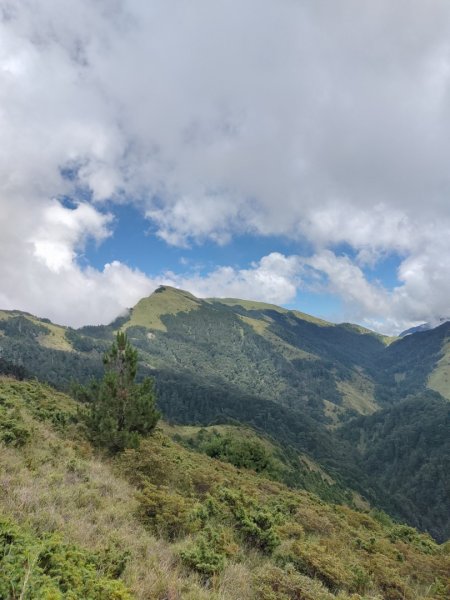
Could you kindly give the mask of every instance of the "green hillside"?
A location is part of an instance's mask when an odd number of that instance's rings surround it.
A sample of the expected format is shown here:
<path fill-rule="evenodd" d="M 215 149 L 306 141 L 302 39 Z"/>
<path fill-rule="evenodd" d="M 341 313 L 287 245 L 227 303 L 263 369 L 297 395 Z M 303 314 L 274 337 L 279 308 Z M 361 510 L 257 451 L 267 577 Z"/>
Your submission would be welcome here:
<path fill-rule="evenodd" d="M 197 309 L 201 306 L 201 301 L 188 292 L 178 290 L 169 286 L 165 286 L 158 289 L 151 297 L 141 299 L 131 311 L 128 319 L 123 326 L 124 330 L 135 326 L 153 330 L 168 331 L 161 318 L 166 315 L 175 315 L 181 312 L 187 312 Z"/>
<path fill-rule="evenodd" d="M 377 380 L 380 390 L 380 398 L 387 402 L 392 403 L 389 397 L 402 398 L 421 390 L 432 389 L 439 392 L 445 397 L 450 397 L 450 393 L 446 380 L 446 376 L 448 369 L 448 350 L 450 339 L 450 322 L 447 322 L 434 329 L 413 334 L 400 338 L 386 348 L 386 352 L 379 355 L 371 368 L 372 377 Z"/>
<path fill-rule="evenodd" d="M 234 299 L 200 300 L 188 293 L 164 285 L 148 298 L 142 299 L 127 315 L 109 326 L 87 327 L 76 330 L 66 329 L 25 314 L 4 312 L 0 323 L 1 347 L 4 358 L 25 366 L 40 378 L 60 387 L 65 387 L 70 376 L 82 380 L 98 374 L 101 355 L 118 327 L 124 328 L 141 353 L 143 366 L 158 371 L 180 371 L 200 381 L 216 381 L 219 386 L 231 385 L 241 394 L 248 394 L 306 411 L 315 418 L 332 425 L 357 413 L 368 414 L 378 407 L 373 381 L 363 371 L 385 347 L 384 337 L 349 324 L 335 325 L 295 311 L 290 311 L 272 305 Z M 66 376 L 60 372 L 63 363 Z"/>
<path fill-rule="evenodd" d="M 271 304 L 261 302 L 246 300 L 231 298 L 213 298 L 208 301 L 231 306 L 239 306 L 248 311 L 256 311 L 260 313 L 262 312 L 273 311 L 283 314 L 291 314 L 297 318 L 313 323 L 320 326 L 325 326 L 329 327 L 334 325 L 331 323 L 299 311 L 293 311 Z"/>
<path fill-rule="evenodd" d="M 382 600 L 447 599 L 450 592 L 450 555 L 448 547 L 436 544 L 430 537 L 393 521 L 381 512 L 359 512 L 343 506 L 326 503 L 307 491 L 295 491 L 259 473 L 209 457 L 200 448 L 192 451 L 172 438 L 196 438 L 198 431 L 164 426 L 142 442 L 139 450 L 128 450 L 112 459 L 95 452 L 85 437 L 78 405 L 72 399 L 36 382 L 4 378 L 0 378 L 0 598 L 42 599 L 106 600 L 179 598 L 185 600 Z M 270 454 L 277 451 L 269 439 L 255 438 L 252 431 L 233 429 L 235 441 L 261 440 Z M 227 436 L 229 429 L 220 429 L 217 433 Z"/>
<path fill-rule="evenodd" d="M 449 455 L 448 447 L 437 442 L 438 419 L 423 429 L 422 436 L 431 447 L 416 460 L 420 472 L 424 465 L 429 478 L 424 490 L 419 489 L 412 467 L 397 461 L 397 454 L 384 454 L 384 469 L 372 470 L 368 454 L 362 454 L 348 432 L 372 429 L 379 416 L 395 429 L 397 425 L 395 407 L 410 397 L 425 398 L 427 389 L 436 390 L 442 399 L 450 397 L 447 381 L 450 323 L 433 330 L 394 340 L 351 324 L 332 324 L 307 315 L 268 304 L 236 299 L 199 299 L 183 291 L 163 285 L 150 296 L 141 300 L 131 311 L 107 326 L 86 326 L 77 330 L 61 327 L 19 311 L 0 312 L 0 371 L 22 377 L 34 377 L 67 391 L 72 380 L 83 382 L 102 374 L 102 357 L 119 329 L 125 330 L 140 356 L 140 378 L 150 374 L 156 378 L 159 406 L 168 421 L 177 425 L 204 427 L 242 424 L 271 440 L 289 459 L 279 480 L 294 486 L 315 491 L 330 500 L 330 490 L 304 469 L 291 469 L 292 457 L 303 456 L 328 474 L 335 484 L 332 492 L 342 501 L 348 488 L 356 491 L 364 500 L 432 533 L 441 540 L 448 536 L 448 508 L 439 496 L 427 493 L 430 488 L 448 485 L 450 474 L 436 470 L 438 461 L 445 463 Z M 372 434 L 375 456 L 385 439 Z M 422 426 L 418 413 L 412 413 L 411 418 L 420 433 Z M 400 450 L 407 453 L 408 444 L 406 440 Z"/>

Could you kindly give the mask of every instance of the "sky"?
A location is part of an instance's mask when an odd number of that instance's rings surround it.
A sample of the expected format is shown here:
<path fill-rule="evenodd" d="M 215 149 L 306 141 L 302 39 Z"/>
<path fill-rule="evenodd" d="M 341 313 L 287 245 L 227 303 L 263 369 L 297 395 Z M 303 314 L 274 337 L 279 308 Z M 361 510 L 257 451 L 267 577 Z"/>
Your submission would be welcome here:
<path fill-rule="evenodd" d="M 338 322 L 352 321 L 391 335 L 413 325 L 450 316 L 450 3 L 446 0 L 339 0 L 150 0 L 0 0 L 0 309 L 20 309 L 72 326 L 107 323 L 161 284 L 174 285 L 202 297 L 241 297 L 279 304 Z"/>

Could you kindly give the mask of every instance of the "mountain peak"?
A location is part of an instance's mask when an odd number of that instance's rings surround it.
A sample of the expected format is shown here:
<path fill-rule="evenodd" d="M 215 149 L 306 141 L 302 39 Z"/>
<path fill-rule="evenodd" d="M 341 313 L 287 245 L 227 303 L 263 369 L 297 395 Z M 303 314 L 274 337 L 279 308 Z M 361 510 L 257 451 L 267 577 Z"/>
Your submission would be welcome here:
<path fill-rule="evenodd" d="M 149 296 L 151 297 L 157 294 L 165 294 L 176 295 L 188 297 L 193 299 L 198 300 L 194 295 L 187 291 L 173 286 L 165 285 L 161 285 Z"/>
<path fill-rule="evenodd" d="M 124 326 L 125 329 L 134 326 L 139 326 L 164 331 L 168 331 L 161 318 L 166 315 L 175 314 L 181 312 L 187 312 L 197 309 L 203 302 L 189 292 L 167 285 L 161 285 L 149 296 L 140 300 L 131 311 L 130 318 Z"/>

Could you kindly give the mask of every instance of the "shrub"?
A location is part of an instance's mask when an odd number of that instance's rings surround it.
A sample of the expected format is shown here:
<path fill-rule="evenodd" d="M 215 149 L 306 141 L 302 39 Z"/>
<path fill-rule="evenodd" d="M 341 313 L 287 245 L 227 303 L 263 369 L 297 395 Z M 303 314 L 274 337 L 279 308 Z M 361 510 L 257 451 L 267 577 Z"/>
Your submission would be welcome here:
<path fill-rule="evenodd" d="M 352 579 L 350 587 L 351 590 L 360 593 L 364 593 L 371 587 L 373 583 L 371 578 L 369 574 L 362 566 L 358 565 L 354 565 L 351 569 Z"/>
<path fill-rule="evenodd" d="M 6 445 L 19 446 L 25 445 L 30 440 L 31 433 L 30 429 L 24 424 L 19 411 L 12 409 L 8 410 L 0 405 L 0 441 L 4 442 Z"/>
<path fill-rule="evenodd" d="M 199 521 L 195 513 L 195 503 L 178 494 L 164 487 L 159 488 L 148 483 L 138 497 L 140 505 L 140 515 L 143 522 L 155 533 L 171 541 L 178 538 L 193 532 L 197 530 L 199 526 Z"/>
<path fill-rule="evenodd" d="M 280 542 L 279 538 L 274 529 L 275 524 L 273 515 L 267 511 L 258 508 L 241 494 L 237 494 L 226 489 L 223 490 L 222 497 L 229 506 L 234 517 L 237 528 L 240 530 L 246 543 L 260 550 L 269 554 L 278 546 Z"/>
<path fill-rule="evenodd" d="M 201 451 L 205 452 L 209 456 L 230 463 L 239 468 L 246 468 L 255 470 L 257 472 L 266 472 L 274 467 L 272 458 L 270 454 L 263 444 L 258 439 L 247 439 L 243 437 L 234 436 L 230 433 L 223 435 L 214 430 L 210 433 L 205 430 L 200 430 L 193 441 L 194 445 Z"/>
<path fill-rule="evenodd" d="M 255 586 L 258 600 L 334 600 L 337 598 L 332 594 L 319 582 L 297 572 L 288 565 L 283 569 L 271 565 L 267 565 L 255 572 L 254 577 Z"/>
<path fill-rule="evenodd" d="M 437 553 L 438 547 L 434 541 L 430 537 L 425 534 L 421 534 L 415 529 L 406 525 L 394 525 L 388 535 L 388 539 L 393 543 L 400 541 L 414 545 L 417 549 L 427 554 L 432 554 Z"/>
<path fill-rule="evenodd" d="M 244 535 L 246 542 L 256 547 L 265 552 L 270 553 L 279 545 L 280 541 L 276 533 L 273 528 L 274 524 L 272 516 L 268 512 L 261 510 L 246 511 L 243 507 L 239 507 L 234 513 L 238 527 Z"/>
<path fill-rule="evenodd" d="M 46 536 L 39 538 L 25 532 L 9 521 L 0 519 L 0 598 L 20 598 L 27 600 L 38 598 L 45 600 L 103 600 L 131 600 L 131 596 L 121 581 L 115 578 L 116 570 L 105 554 L 88 552 L 71 545 L 64 544 L 57 536 Z"/>
<path fill-rule="evenodd" d="M 342 588 L 347 589 L 351 588 L 353 582 L 350 574 L 347 568 L 341 564 L 338 556 L 327 553 L 323 547 L 317 544 L 296 541 L 292 543 L 287 551 L 286 550 L 277 557 L 281 564 L 290 564 L 294 565 L 297 571 L 311 578 L 316 578 L 322 582 L 330 591 L 334 592 Z"/>
<path fill-rule="evenodd" d="M 227 551 L 227 546 L 229 549 L 229 542 L 223 529 L 217 530 L 208 527 L 199 535 L 195 541 L 186 548 L 180 551 L 180 556 L 185 565 L 205 576 L 210 576 L 219 572 L 223 569 L 226 563 Z"/>

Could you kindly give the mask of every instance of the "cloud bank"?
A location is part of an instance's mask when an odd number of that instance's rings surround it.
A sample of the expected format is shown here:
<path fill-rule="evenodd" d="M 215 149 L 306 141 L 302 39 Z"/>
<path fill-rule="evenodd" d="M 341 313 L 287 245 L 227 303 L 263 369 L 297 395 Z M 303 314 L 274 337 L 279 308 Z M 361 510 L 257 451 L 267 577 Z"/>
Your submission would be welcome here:
<path fill-rule="evenodd" d="M 0 306 L 22 308 L 74 324 L 104 321 L 167 279 L 204 295 L 237 295 L 284 303 L 293 299 L 297 290 L 318 286 L 340 296 L 351 318 L 391 329 L 449 313 L 450 281 L 450 101 L 450 6 L 446 0 L 379 2 L 348 0 L 338 2 L 279 0 L 228 1 L 136 0 L 24 0 L 20 2 L 0 0 Z M 312 244 L 310 257 L 270 254 L 247 268 L 221 266 L 204 276 L 163 274 L 148 276 L 117 262 L 100 271 L 79 264 L 87 240 L 101 242 L 114 231 L 111 213 L 113 203 L 134 203 L 146 216 L 158 236 L 171 245 L 188 246 L 210 240 L 226 245 L 236 234 L 279 235 Z M 400 258 L 397 288 L 388 290 L 366 278 L 366 267 L 393 253 Z M 59 203 L 64 196 L 75 201 L 75 210 Z M 339 249 L 343 244 L 352 250 L 345 255 Z"/>

